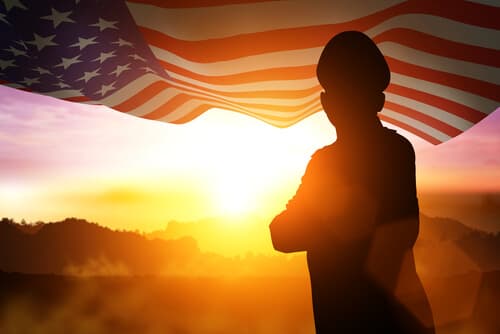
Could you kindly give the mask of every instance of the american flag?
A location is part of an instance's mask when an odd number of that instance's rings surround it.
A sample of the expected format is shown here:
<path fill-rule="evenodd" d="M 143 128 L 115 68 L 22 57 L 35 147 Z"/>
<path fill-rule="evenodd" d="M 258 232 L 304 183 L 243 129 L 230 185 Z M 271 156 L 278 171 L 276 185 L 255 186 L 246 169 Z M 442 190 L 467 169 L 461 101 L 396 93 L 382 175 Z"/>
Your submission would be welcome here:
<path fill-rule="evenodd" d="M 72 101 L 94 104 L 102 104 L 131 115 L 174 123 L 188 122 L 213 107 L 228 109 L 255 117 L 279 127 L 287 127 L 322 109 L 319 99 L 320 87 L 315 75 L 316 64 L 323 47 L 332 36 L 344 30 L 360 30 L 373 38 L 385 56 L 391 69 L 391 83 L 386 92 L 386 103 L 380 118 L 436 144 L 462 133 L 500 106 L 500 3 L 496 0 L 461 1 L 457 0 L 364 1 L 346 0 L 335 1 L 199 0 L 180 1 L 144 0 L 0 0 L 0 83 L 13 87 Z"/>

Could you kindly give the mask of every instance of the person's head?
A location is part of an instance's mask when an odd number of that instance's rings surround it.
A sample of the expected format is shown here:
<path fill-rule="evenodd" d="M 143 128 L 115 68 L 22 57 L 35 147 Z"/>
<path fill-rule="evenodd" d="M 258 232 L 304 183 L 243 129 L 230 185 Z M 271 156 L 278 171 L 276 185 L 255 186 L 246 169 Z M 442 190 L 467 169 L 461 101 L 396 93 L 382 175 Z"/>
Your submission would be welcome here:
<path fill-rule="evenodd" d="M 377 112 L 381 110 L 385 101 L 384 91 L 390 82 L 390 71 L 384 57 L 373 41 L 363 33 L 356 31 L 346 31 L 336 35 L 327 43 L 320 57 L 317 68 L 317 77 L 324 90 L 321 94 L 321 100 L 323 107 L 331 122 L 337 127 L 346 124 L 376 117 Z"/>

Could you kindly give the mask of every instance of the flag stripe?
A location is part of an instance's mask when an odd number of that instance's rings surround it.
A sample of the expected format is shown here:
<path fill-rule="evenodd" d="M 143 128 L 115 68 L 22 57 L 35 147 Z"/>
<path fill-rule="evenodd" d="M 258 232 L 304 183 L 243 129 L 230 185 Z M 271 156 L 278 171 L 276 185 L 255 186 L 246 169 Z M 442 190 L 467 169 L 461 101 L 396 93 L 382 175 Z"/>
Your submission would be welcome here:
<path fill-rule="evenodd" d="M 389 117 L 414 128 L 415 128 L 428 134 L 441 142 L 446 141 L 452 137 L 435 128 L 426 123 L 420 121 L 408 116 L 394 111 L 388 108 L 384 108 L 380 114 L 383 121 L 384 117 Z"/>
<path fill-rule="evenodd" d="M 430 69 L 455 75 L 459 75 L 465 77 L 499 85 L 500 83 L 500 69 L 495 67 L 472 63 L 464 61 L 451 59 L 450 58 L 438 56 L 423 52 L 390 42 L 384 42 L 378 45 L 383 54 L 387 55 L 387 57 L 398 60 L 405 63 L 405 64 L 416 65 Z"/>
<path fill-rule="evenodd" d="M 345 0 L 336 2 L 326 1 L 316 2 L 313 7 L 309 1 L 297 1 L 283 2 L 279 1 L 238 5 L 181 9 L 173 9 L 128 2 L 128 6 L 135 21 L 139 26 L 152 29 L 167 30 L 170 36 L 182 40 L 200 40 L 217 39 L 236 35 L 249 34 L 278 30 L 307 28 L 312 26 L 337 24 L 342 25 L 346 22 L 374 22 L 389 16 L 394 9 L 389 6 L 402 1 L 368 1 L 361 3 Z M 276 15 L 276 13 L 286 13 L 286 15 Z M 379 11 L 387 8 L 389 12 Z"/>
<path fill-rule="evenodd" d="M 462 131 L 452 126 L 433 117 L 413 109 L 399 104 L 388 101 L 386 101 L 385 108 L 386 108 L 400 115 L 403 115 L 426 124 L 441 132 L 450 136 L 451 137 L 455 136 L 461 133 Z"/>
<path fill-rule="evenodd" d="M 440 109 L 445 110 L 472 123 L 477 123 L 487 115 L 474 109 L 459 103 L 434 95 L 430 94 L 414 89 L 391 83 L 385 92 L 396 94 L 402 96 L 410 96 L 416 100 L 436 107 Z"/>
<path fill-rule="evenodd" d="M 388 103 L 392 103 L 407 107 L 409 109 L 417 111 L 422 114 L 440 121 L 443 123 L 460 130 L 464 131 L 475 124 L 439 108 L 421 102 L 410 98 L 398 95 L 386 91 L 386 100 Z"/>
<path fill-rule="evenodd" d="M 346 0 L 317 2 L 312 5 L 310 1 L 258 3 L 242 5 L 179 9 L 173 9 L 128 2 L 128 6 L 136 23 L 140 26 L 146 28 L 167 31 L 170 36 L 179 40 L 196 41 L 225 38 L 230 36 L 255 34 L 264 32 L 274 34 L 279 30 L 286 31 L 316 29 L 321 26 L 329 31 L 321 36 L 327 39 L 333 34 L 345 30 L 366 30 L 383 21 L 400 15 L 411 14 L 431 15 L 465 23 L 473 26 L 496 28 L 495 22 L 500 15 L 499 8 L 462 1 L 446 0 L 438 2 L 425 0 L 409 1 L 394 5 L 398 2 L 384 1 L 372 1 L 356 2 Z M 286 13 L 286 15 L 276 15 L 276 13 Z M 314 39 L 315 35 L 308 36 Z"/>
<path fill-rule="evenodd" d="M 346 30 L 352 30 L 356 25 L 352 27 L 333 28 L 326 26 L 317 26 L 298 29 L 290 29 L 283 31 L 271 31 L 260 33 L 240 35 L 219 39 L 189 41 L 177 39 L 159 31 L 143 27 L 139 28 L 147 42 L 152 46 L 160 48 L 165 45 L 171 53 L 188 60 L 204 63 L 228 60 L 274 52 L 315 48 L 322 48 L 333 34 Z M 390 24 L 383 24 L 366 31 L 372 38 L 394 29 L 403 28 L 437 38 L 446 39 L 461 44 L 500 51 L 500 31 L 486 28 L 473 26 L 454 21 L 423 15 L 403 15 L 406 20 L 413 19 L 415 24 L 410 24 L 406 21 L 400 20 L 406 24 L 397 25 L 399 21 L 389 22 Z M 439 31 L 429 28 L 429 26 L 440 26 L 444 31 Z M 396 41 L 405 41 L 404 36 L 394 36 Z"/>
<path fill-rule="evenodd" d="M 441 140 L 436 138 L 428 134 L 425 130 L 421 130 L 409 124 L 400 121 L 384 114 L 382 114 L 378 117 L 383 121 L 390 123 L 410 132 L 424 139 L 433 144 L 438 144 L 446 140 L 447 139 L 443 139 Z"/>
<path fill-rule="evenodd" d="M 463 41 L 457 42 L 442 38 L 430 35 L 417 31 L 404 28 L 395 28 L 383 32 L 372 39 L 377 43 L 397 41 L 401 44 L 411 48 L 420 50 L 428 53 L 470 62 L 482 64 L 496 67 L 500 67 L 500 51 L 496 50 L 468 44 L 464 44 Z"/>
<path fill-rule="evenodd" d="M 469 92 L 494 100 L 499 100 L 498 90 L 499 92 L 499 85 L 486 82 L 450 73 L 440 71 L 413 64 L 409 64 L 393 58 L 387 57 L 386 58 L 392 72 L 410 76 L 421 80 L 439 84 Z"/>

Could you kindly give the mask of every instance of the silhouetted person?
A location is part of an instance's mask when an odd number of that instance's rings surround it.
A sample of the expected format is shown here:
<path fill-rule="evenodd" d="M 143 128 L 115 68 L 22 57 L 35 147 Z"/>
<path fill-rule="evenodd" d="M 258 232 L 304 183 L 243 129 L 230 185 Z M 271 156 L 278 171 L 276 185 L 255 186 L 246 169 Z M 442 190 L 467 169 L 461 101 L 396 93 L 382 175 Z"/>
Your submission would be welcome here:
<path fill-rule="evenodd" d="M 312 156 L 297 193 L 289 202 L 285 211 L 275 217 L 270 227 L 273 244 L 276 250 L 284 252 L 306 251 L 312 291 L 316 333 L 433 333 L 432 315 L 426 296 L 416 272 L 412 249 L 418 235 L 419 213 L 415 179 L 415 157 L 413 147 L 405 138 L 382 126 L 377 116 L 385 101 L 384 91 L 390 80 L 390 72 L 384 57 L 371 39 L 359 32 L 350 31 L 339 34 L 329 41 L 320 57 L 316 74 L 324 90 L 321 94 L 321 102 L 330 121 L 336 126 L 337 141 L 319 150 Z"/>

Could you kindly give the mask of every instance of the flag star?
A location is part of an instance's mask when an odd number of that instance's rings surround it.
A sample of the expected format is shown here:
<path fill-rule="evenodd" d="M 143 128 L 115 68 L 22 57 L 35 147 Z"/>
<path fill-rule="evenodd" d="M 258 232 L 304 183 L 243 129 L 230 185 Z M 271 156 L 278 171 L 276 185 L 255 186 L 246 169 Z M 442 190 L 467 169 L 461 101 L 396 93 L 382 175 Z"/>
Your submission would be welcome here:
<path fill-rule="evenodd" d="M 100 70 L 99 68 L 95 70 L 90 72 L 84 72 L 84 75 L 80 78 L 75 81 L 77 81 L 84 80 L 86 84 L 90 79 L 91 79 L 95 77 L 100 75 L 99 70 Z"/>
<path fill-rule="evenodd" d="M 22 56 L 26 56 L 26 52 L 22 50 L 17 49 L 12 46 L 11 45 L 8 49 L 4 49 L 5 51 L 9 51 L 10 52 L 16 57 L 22 55 Z"/>
<path fill-rule="evenodd" d="M 36 83 L 40 83 L 40 79 L 38 78 L 29 78 L 23 77 L 25 78 L 21 81 L 18 81 L 22 84 L 26 86 L 31 86 L 31 85 Z"/>
<path fill-rule="evenodd" d="M 3 0 L 4 5 L 6 10 L 9 11 L 13 8 L 16 7 L 22 9 L 27 9 L 22 3 L 20 0 Z"/>
<path fill-rule="evenodd" d="M 119 38 L 118 41 L 113 42 L 110 44 L 117 44 L 119 47 L 124 46 L 132 46 L 132 43 L 122 39 L 123 38 Z"/>
<path fill-rule="evenodd" d="M 117 21 L 108 21 L 101 18 L 99 18 L 98 21 L 98 23 L 92 24 L 89 26 L 94 26 L 98 27 L 100 32 L 104 31 L 106 29 L 118 29 L 115 25 L 119 22 Z"/>
<path fill-rule="evenodd" d="M 45 74 L 50 74 L 52 73 L 48 70 L 41 67 L 36 67 L 38 68 L 34 69 L 33 70 L 38 72 L 40 75 Z"/>
<path fill-rule="evenodd" d="M 78 40 L 78 42 L 71 45 L 69 46 L 72 47 L 78 46 L 80 50 L 80 51 L 84 49 L 86 47 L 93 44 L 99 44 L 94 40 L 98 37 L 87 38 L 83 38 L 79 37 Z"/>
<path fill-rule="evenodd" d="M 136 54 L 133 54 L 128 56 L 134 59 L 134 60 L 138 60 L 145 61 L 145 58 L 142 57 Z"/>
<path fill-rule="evenodd" d="M 101 96 L 104 96 L 107 92 L 115 89 L 114 84 L 116 83 L 114 82 L 108 85 L 102 85 L 100 90 L 97 93 L 101 94 Z"/>
<path fill-rule="evenodd" d="M 61 57 L 61 63 L 60 63 L 54 66 L 56 67 L 63 67 L 65 70 L 71 66 L 71 65 L 82 62 L 82 60 L 79 60 L 80 55 L 78 55 L 72 58 L 67 58 Z"/>
<path fill-rule="evenodd" d="M 0 21 L 6 22 L 5 23 L 10 25 L 10 22 L 5 19 L 6 17 L 6 15 L 2 13 L 0 13 Z"/>
<path fill-rule="evenodd" d="M 0 68 L 3 70 L 10 67 L 17 67 L 17 65 L 14 65 L 15 60 L 14 59 L 10 60 L 4 60 L 0 59 Z"/>
<path fill-rule="evenodd" d="M 53 22 L 53 24 L 54 28 L 55 28 L 63 22 L 74 23 L 75 21 L 67 17 L 73 13 L 71 11 L 65 12 L 60 12 L 56 10 L 53 8 L 51 8 L 52 14 L 50 15 L 41 17 L 41 19 L 49 20 Z"/>
<path fill-rule="evenodd" d="M 62 89 L 63 88 L 69 88 L 70 86 L 65 83 L 61 82 L 57 82 L 59 83 L 53 84 L 55 85 Z"/>
<path fill-rule="evenodd" d="M 112 52 L 101 52 L 99 57 L 95 58 L 93 61 L 99 60 L 101 64 L 108 59 L 112 57 L 114 57 L 117 55 L 114 55 L 115 51 L 110 51 Z"/>
<path fill-rule="evenodd" d="M 20 45 L 25 49 L 27 49 L 27 47 L 25 43 L 23 43 L 25 42 L 21 40 L 18 40 L 14 42 Z"/>
<path fill-rule="evenodd" d="M 148 66 L 145 66 L 140 68 L 142 70 L 143 70 L 147 73 L 156 73 L 155 71 Z"/>
<path fill-rule="evenodd" d="M 121 75 L 121 73 L 127 70 L 130 70 L 130 63 L 128 63 L 124 65 L 117 65 L 117 66 L 114 71 L 110 72 L 110 74 L 114 74 L 117 77 Z"/>
<path fill-rule="evenodd" d="M 34 36 L 34 40 L 32 41 L 27 41 L 28 44 L 31 44 L 36 46 L 38 51 L 40 51 L 44 48 L 48 46 L 54 46 L 59 45 L 52 41 L 55 37 L 57 35 L 46 36 L 48 37 L 43 37 L 35 33 Z"/>

